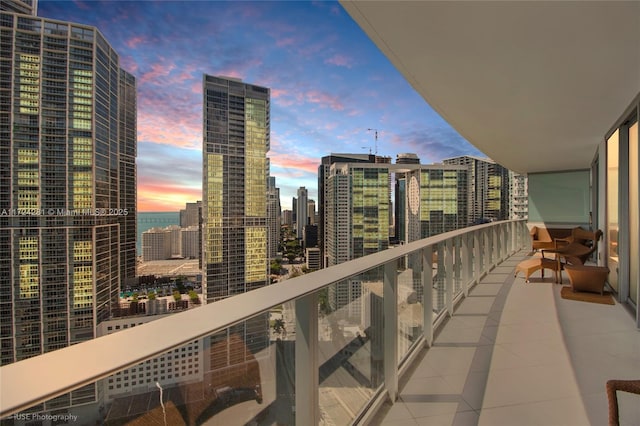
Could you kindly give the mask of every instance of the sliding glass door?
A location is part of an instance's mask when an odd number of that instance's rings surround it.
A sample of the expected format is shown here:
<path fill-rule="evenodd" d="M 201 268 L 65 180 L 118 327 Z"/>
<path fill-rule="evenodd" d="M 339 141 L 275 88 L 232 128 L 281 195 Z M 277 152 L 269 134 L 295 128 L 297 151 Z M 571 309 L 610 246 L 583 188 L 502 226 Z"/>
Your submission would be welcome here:
<path fill-rule="evenodd" d="M 619 131 L 617 130 L 607 139 L 607 239 L 608 243 L 607 256 L 607 265 L 610 269 L 609 278 L 609 283 L 613 290 L 618 291 L 618 273 L 619 257 L 618 253 L 619 229 L 619 222 L 618 207 L 619 199 L 618 195 L 619 187 Z"/>
<path fill-rule="evenodd" d="M 640 177 L 639 164 L 638 129 L 638 121 L 634 121 L 636 122 L 628 127 L 629 155 L 629 228 L 630 232 L 629 245 L 630 272 L 629 277 L 630 288 L 629 289 L 629 298 L 637 307 L 638 301 L 638 288 L 640 280 L 639 266 L 640 258 L 640 204 L 639 197 L 640 187 L 639 183 Z"/>

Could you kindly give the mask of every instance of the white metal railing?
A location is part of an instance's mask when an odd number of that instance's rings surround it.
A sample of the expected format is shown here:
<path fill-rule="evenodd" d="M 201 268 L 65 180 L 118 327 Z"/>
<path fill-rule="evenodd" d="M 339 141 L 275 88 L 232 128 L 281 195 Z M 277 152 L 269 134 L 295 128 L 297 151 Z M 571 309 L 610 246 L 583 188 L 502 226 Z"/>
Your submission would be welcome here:
<path fill-rule="evenodd" d="M 399 366 L 407 359 L 407 354 L 398 354 L 398 261 L 413 256 L 423 265 L 420 272 L 423 312 L 421 335 L 412 348 L 432 344 L 434 328 L 447 316 L 452 315 L 456 298 L 467 296 L 467 291 L 494 267 L 516 251 L 529 245 L 529 235 L 524 220 L 498 222 L 461 229 L 414 242 L 262 288 L 89 341 L 0 367 L 0 419 L 24 411 L 35 405 L 97 381 L 190 342 L 213 334 L 290 301 L 295 301 L 296 336 L 295 345 L 295 406 L 292 411 L 310 414 L 303 420 L 298 418 L 297 424 L 321 424 L 318 384 L 318 292 L 334 284 L 378 268 L 382 269 L 384 337 L 384 381 L 378 389 L 378 400 L 381 393 L 393 400 L 397 398 Z M 351 422 L 357 422 L 370 407 L 368 403 Z M 438 265 L 432 270 L 434 259 Z"/>

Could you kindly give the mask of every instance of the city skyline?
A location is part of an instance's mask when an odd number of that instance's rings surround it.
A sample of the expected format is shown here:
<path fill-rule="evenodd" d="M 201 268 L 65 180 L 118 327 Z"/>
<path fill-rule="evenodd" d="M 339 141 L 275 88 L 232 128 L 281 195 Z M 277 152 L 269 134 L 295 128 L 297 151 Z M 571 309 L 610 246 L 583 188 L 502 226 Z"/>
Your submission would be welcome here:
<path fill-rule="evenodd" d="M 272 88 L 271 171 L 281 190 L 282 209 L 291 209 L 291 199 L 301 185 L 309 188 L 309 198 L 317 200 L 317 170 L 322 157 L 334 152 L 373 153 L 390 157 L 408 151 L 417 153 L 424 163 L 438 162 L 447 157 L 482 154 L 467 142 L 428 106 L 351 19 L 337 2 L 187 2 L 90 2 L 40 1 L 37 15 L 54 19 L 71 20 L 97 27 L 120 54 L 121 66 L 138 78 L 138 211 L 176 211 L 187 202 L 193 202 L 202 198 L 202 74 L 226 75 Z"/>

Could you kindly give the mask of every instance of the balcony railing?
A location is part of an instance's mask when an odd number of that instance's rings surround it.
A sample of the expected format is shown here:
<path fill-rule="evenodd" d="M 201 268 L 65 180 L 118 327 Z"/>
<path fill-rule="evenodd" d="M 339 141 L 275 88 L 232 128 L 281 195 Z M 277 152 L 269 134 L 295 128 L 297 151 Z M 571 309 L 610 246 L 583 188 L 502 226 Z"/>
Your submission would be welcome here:
<path fill-rule="evenodd" d="M 88 423 L 99 421 L 117 425 L 127 421 L 196 424 L 245 424 L 252 421 L 262 424 L 312 424 L 341 425 L 365 421 L 385 398 L 397 399 L 398 380 L 422 347 L 432 344 L 434 330 L 448 316 L 452 315 L 457 301 L 488 272 L 513 253 L 530 244 L 525 221 L 505 221 L 470 227 L 421 240 L 199 307 L 142 324 L 129 323 L 126 330 L 1 367 L 0 372 L 0 417 L 21 421 L 73 419 Z"/>

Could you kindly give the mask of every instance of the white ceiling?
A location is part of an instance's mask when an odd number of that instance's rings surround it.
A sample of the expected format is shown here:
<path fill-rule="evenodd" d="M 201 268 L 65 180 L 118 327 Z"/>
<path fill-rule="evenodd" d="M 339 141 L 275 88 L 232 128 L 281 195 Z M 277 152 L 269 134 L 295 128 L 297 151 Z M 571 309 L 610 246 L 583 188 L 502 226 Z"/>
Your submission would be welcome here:
<path fill-rule="evenodd" d="M 465 138 L 493 160 L 515 171 L 524 172 L 585 169 L 589 167 L 596 153 L 598 144 L 640 91 L 640 2 L 547 1 L 471 2 L 443 1 L 340 1 L 343 7 L 423 98 Z"/>

